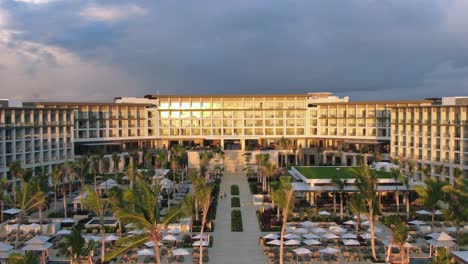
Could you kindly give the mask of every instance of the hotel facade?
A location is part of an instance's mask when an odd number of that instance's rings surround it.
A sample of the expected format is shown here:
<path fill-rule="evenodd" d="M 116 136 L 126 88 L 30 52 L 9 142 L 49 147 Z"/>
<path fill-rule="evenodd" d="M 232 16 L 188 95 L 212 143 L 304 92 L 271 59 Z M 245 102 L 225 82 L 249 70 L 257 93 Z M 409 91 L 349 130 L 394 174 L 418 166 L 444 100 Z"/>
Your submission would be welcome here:
<path fill-rule="evenodd" d="M 358 158 L 363 157 L 367 160 L 397 158 L 415 162 L 415 177 L 423 178 L 422 170 L 428 166 L 432 177 L 452 181 L 457 167 L 463 174 L 468 174 L 468 102 L 466 97 L 410 101 L 350 102 L 348 97 L 340 98 L 329 93 L 309 93 L 293 95 L 150 95 L 143 98 L 119 97 L 111 103 L 29 102 L 16 107 L 4 105 L 0 109 L 0 176 L 6 176 L 12 160 L 17 159 L 27 166 L 33 167 L 58 164 L 79 155 L 98 149 L 107 153 L 122 152 L 134 148 L 168 148 L 177 143 L 195 150 L 207 146 L 221 146 L 229 156 L 238 158 L 234 163 L 243 163 L 241 155 L 244 151 L 267 150 L 278 156 L 285 153 L 279 142 L 282 137 L 292 140 L 288 158 L 294 163 L 307 166 L 324 164 L 339 165 L 356 165 Z M 18 122 L 33 125 L 16 129 Z"/>

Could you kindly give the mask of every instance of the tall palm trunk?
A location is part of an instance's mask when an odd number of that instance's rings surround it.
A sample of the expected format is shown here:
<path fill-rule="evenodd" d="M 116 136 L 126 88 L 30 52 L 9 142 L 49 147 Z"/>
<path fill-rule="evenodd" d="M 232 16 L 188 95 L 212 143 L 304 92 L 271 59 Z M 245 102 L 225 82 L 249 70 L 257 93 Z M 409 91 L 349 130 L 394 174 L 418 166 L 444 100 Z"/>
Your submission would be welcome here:
<path fill-rule="evenodd" d="M 67 190 L 63 189 L 63 203 L 64 213 L 64 217 L 67 218 L 67 200 L 66 191 Z"/>
<path fill-rule="evenodd" d="M 3 210 L 4 212 L 4 203 L 3 198 L 0 202 L 1 202 L 0 217 L 0 222 L 3 222 L 4 215 Z"/>
<path fill-rule="evenodd" d="M 410 215 L 410 205 L 409 196 L 409 192 L 407 189 L 406 196 L 406 215 L 407 221 L 409 221 Z"/>
<path fill-rule="evenodd" d="M 395 198 L 397 210 L 397 213 L 399 216 L 400 212 L 400 202 L 399 195 L 398 186 L 396 186 L 395 194 Z"/>
<path fill-rule="evenodd" d="M 103 264 L 105 261 L 105 248 L 106 250 L 105 243 L 105 229 L 103 224 L 101 224 L 101 231 L 100 229 L 101 237 L 101 264 Z M 103 223 L 102 221 L 101 223 Z"/>
<path fill-rule="evenodd" d="M 286 206 L 283 211 L 282 227 L 281 231 L 280 246 L 280 264 L 283 264 L 284 262 L 284 238 L 286 231 L 286 225 L 289 213 L 290 204 L 293 197 L 294 191 L 294 190 L 292 187 L 287 194 Z"/>
<path fill-rule="evenodd" d="M 21 222 L 23 218 L 24 213 L 22 209 L 18 214 L 17 221 L 17 230 L 15 240 L 15 245 L 18 249 L 19 245 L 19 236 L 21 224 Z"/>
<path fill-rule="evenodd" d="M 340 193 L 340 220 L 343 220 L 343 193 L 344 192 Z"/>
<path fill-rule="evenodd" d="M 54 184 L 54 210 L 57 211 L 57 184 Z"/>
<path fill-rule="evenodd" d="M 375 260 L 377 259 L 376 251 L 375 238 L 375 221 L 374 210 L 373 208 L 371 209 L 369 211 L 369 217 L 371 232 L 371 247 L 372 255 Z M 369 206 L 373 206 L 372 207 L 375 205 L 373 204 Z"/>
<path fill-rule="evenodd" d="M 200 251 L 199 259 L 199 263 L 202 264 L 203 262 L 203 246 L 204 242 L 203 238 L 204 228 L 205 226 L 209 208 L 210 202 L 207 202 L 203 207 L 202 225 L 201 226 L 200 235 L 201 239 L 200 246 L 199 252 Z M 208 242 L 209 244 L 209 241 Z"/>
<path fill-rule="evenodd" d="M 42 207 L 40 207 L 38 211 L 39 220 L 40 228 L 40 232 L 42 235 L 43 231 L 43 229 L 42 222 L 43 224 L 42 213 Z"/>
<path fill-rule="evenodd" d="M 159 239 L 155 238 L 152 240 L 154 244 L 154 250 L 156 259 L 156 263 L 159 264 L 161 263 L 161 255 L 159 247 Z M 157 237 L 157 236 L 158 235 L 154 236 Z"/>
<path fill-rule="evenodd" d="M 334 186 L 333 195 L 333 209 L 335 216 L 336 214 L 336 191 Z"/>

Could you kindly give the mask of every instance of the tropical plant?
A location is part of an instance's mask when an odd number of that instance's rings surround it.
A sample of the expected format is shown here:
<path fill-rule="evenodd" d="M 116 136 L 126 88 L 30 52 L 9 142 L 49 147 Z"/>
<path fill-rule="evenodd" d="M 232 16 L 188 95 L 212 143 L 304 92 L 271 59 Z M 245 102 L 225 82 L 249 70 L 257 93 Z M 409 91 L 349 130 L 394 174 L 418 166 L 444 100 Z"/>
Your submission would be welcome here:
<path fill-rule="evenodd" d="M 8 259 L 7 263 L 14 264 L 39 264 L 40 262 L 40 260 L 38 254 L 34 252 L 30 251 L 28 251 L 23 255 L 19 253 L 12 253 L 8 258 Z"/>
<path fill-rule="evenodd" d="M 58 187 L 63 177 L 63 171 L 58 167 L 54 167 L 52 170 L 51 175 L 52 181 L 54 188 L 54 210 L 57 211 L 57 199 Z"/>
<path fill-rule="evenodd" d="M 91 166 L 90 164 L 91 171 L 92 175 L 93 174 L 94 190 L 96 193 L 97 189 L 97 173 L 100 173 L 101 168 L 100 165 L 101 160 L 103 156 L 102 154 L 96 154 L 91 156 Z"/>
<path fill-rule="evenodd" d="M 91 252 L 94 248 L 96 244 L 94 240 L 90 240 L 87 244 L 84 238 L 81 234 L 81 230 L 78 225 L 72 228 L 72 229 L 70 234 L 65 236 L 59 246 L 61 250 L 61 253 L 69 257 L 70 259 L 70 264 L 79 263 L 81 258 L 85 256 L 89 256 Z"/>
<path fill-rule="evenodd" d="M 357 222 L 355 226 L 356 232 L 356 238 L 358 237 L 359 225 L 360 227 L 361 219 L 361 215 L 367 212 L 367 210 L 365 202 L 361 194 L 357 193 L 354 193 L 350 199 L 348 205 L 351 212 L 357 216 Z"/>
<path fill-rule="evenodd" d="M 163 220 L 160 217 L 160 207 L 158 202 L 160 187 L 156 185 L 152 187 L 142 182 L 138 182 L 135 190 L 125 189 L 122 207 L 116 208 L 116 215 L 118 219 L 124 223 L 131 223 L 138 229 L 144 230 L 143 234 L 122 238 L 117 241 L 117 246 L 111 253 L 107 255 L 107 260 L 110 260 L 130 249 L 141 246 L 144 242 L 151 241 L 154 243 L 154 250 L 156 259 L 156 263 L 161 264 L 161 259 L 159 247 L 162 231 L 167 225 L 182 215 L 186 212 L 191 212 L 191 210 L 185 210 L 181 208 L 173 208 Z"/>
<path fill-rule="evenodd" d="M 6 177 L 2 177 L 4 178 L 0 178 L 0 222 L 3 222 L 4 212 L 3 214 L 5 203 L 10 203 L 12 202 L 9 195 L 7 191 L 9 187 L 8 179 L 7 181 Z"/>
<path fill-rule="evenodd" d="M 14 160 L 10 165 L 9 170 L 11 174 L 13 177 L 13 200 L 15 204 L 17 199 L 16 189 L 17 183 L 17 179 L 22 178 L 23 173 L 24 175 L 24 170 L 21 165 L 21 162 L 18 160 Z"/>
<path fill-rule="evenodd" d="M 415 186 L 414 189 L 419 197 L 415 201 L 416 204 L 425 206 L 431 210 L 432 218 L 432 224 L 434 221 L 435 215 L 435 211 L 440 208 L 439 204 L 444 198 L 444 193 L 441 189 L 445 186 L 449 184 L 441 181 L 437 181 L 433 179 L 429 178 L 424 181 L 425 185 L 423 186 Z"/>
<path fill-rule="evenodd" d="M 426 165 L 422 170 L 422 172 L 425 177 L 425 179 L 426 179 L 430 178 L 431 170 L 430 166 L 428 165 Z"/>
<path fill-rule="evenodd" d="M 200 233 L 200 237 L 204 238 L 203 237 L 204 229 L 207 221 L 208 211 L 212 201 L 212 197 L 213 187 L 215 187 L 211 184 L 205 183 L 199 186 L 198 185 L 198 189 L 197 194 L 195 198 L 200 206 L 201 206 L 202 212 L 202 223 Z M 200 243 L 200 248 L 199 250 L 200 254 L 199 259 L 199 263 L 203 263 L 203 243 Z"/>
<path fill-rule="evenodd" d="M 455 180 L 453 185 L 447 185 L 442 187 L 442 191 L 448 195 L 447 204 L 447 208 L 443 209 L 442 212 L 447 220 L 451 222 L 455 225 L 456 229 L 456 235 L 458 242 L 461 234 L 460 231 L 462 225 L 468 218 L 468 179 L 465 177 L 457 177 Z"/>
<path fill-rule="evenodd" d="M 109 206 L 109 200 L 100 197 L 98 192 L 93 190 L 89 187 L 85 187 L 86 191 L 88 195 L 84 199 L 83 201 L 87 209 L 91 210 L 98 217 L 100 229 L 101 239 L 101 263 L 104 263 L 105 259 L 105 234 L 104 217 Z"/>
<path fill-rule="evenodd" d="M 128 178 L 129 182 L 129 187 L 132 191 L 133 190 L 135 181 L 136 181 L 137 177 L 137 172 L 134 166 L 133 162 L 129 164 L 128 165 L 126 169 L 124 175 Z"/>
<path fill-rule="evenodd" d="M 117 181 L 117 178 L 119 170 L 119 165 L 121 158 L 121 156 L 117 153 L 114 152 L 111 156 L 111 158 L 113 165 L 114 176 L 114 180 Z"/>
<path fill-rule="evenodd" d="M 409 231 L 407 227 L 405 222 L 401 221 L 401 222 L 395 224 L 395 226 L 392 230 L 392 242 L 396 245 L 398 245 L 400 252 L 401 262 L 399 263 L 408 263 L 407 259 L 405 257 L 405 251 L 404 247 L 407 241 Z"/>
<path fill-rule="evenodd" d="M 345 193 L 345 189 L 347 185 L 347 181 L 346 179 L 342 179 L 338 177 L 332 177 L 333 178 L 331 180 L 335 190 L 335 186 L 340 195 L 340 219 L 343 220 L 343 212 Z"/>
<path fill-rule="evenodd" d="M 400 168 L 392 168 L 390 173 L 393 180 L 394 180 L 395 186 L 395 190 L 394 194 L 395 198 L 397 213 L 398 214 L 400 214 L 400 204 L 399 191 L 398 187 L 399 185 L 399 181 L 401 177 Z"/>
<path fill-rule="evenodd" d="M 442 247 L 438 248 L 437 247 L 437 251 L 432 258 L 430 263 L 433 264 L 450 264 L 454 263 L 454 259 L 453 258 L 450 254 L 446 248 L 440 248 Z"/>
<path fill-rule="evenodd" d="M 401 176 L 400 174 L 399 180 L 402 184 L 404 188 L 404 192 L 406 204 L 406 217 L 407 221 L 409 221 L 410 215 L 410 195 L 409 197 L 410 191 L 410 177 L 402 174 Z"/>
<path fill-rule="evenodd" d="M 28 212 L 35 210 L 40 207 L 44 206 L 45 202 L 45 196 L 44 192 L 40 191 L 34 192 L 34 182 L 25 183 L 18 187 L 17 188 L 17 200 L 15 204 L 16 208 L 18 208 L 20 212 L 16 215 L 17 221 L 17 229 L 15 242 L 15 246 L 18 247 L 19 243 L 19 236 L 21 224 L 23 219 Z"/>
<path fill-rule="evenodd" d="M 370 223 L 370 229 L 371 239 L 370 237 L 371 245 L 372 257 L 377 260 L 375 241 L 375 209 L 378 202 L 376 194 L 377 190 L 378 181 L 375 172 L 371 171 L 368 166 L 362 165 L 356 172 L 356 186 L 366 204 L 368 210 L 368 214 Z"/>
<path fill-rule="evenodd" d="M 263 187 L 263 191 L 269 192 L 269 188 L 268 179 L 269 179 L 273 178 L 274 174 L 276 171 L 278 169 L 276 164 L 273 164 L 268 162 L 263 165 L 264 174 Z"/>
<path fill-rule="evenodd" d="M 279 190 L 285 193 L 282 196 L 286 199 L 276 205 L 281 206 L 283 211 L 282 216 L 282 223 L 280 243 L 280 264 L 284 264 L 284 257 L 283 259 L 284 251 L 284 237 L 286 234 L 286 226 L 289 214 L 294 204 L 294 189 L 292 188 L 291 179 L 290 177 L 280 177 L 280 185 Z"/>
<path fill-rule="evenodd" d="M 209 165 L 211 160 L 214 156 L 212 151 L 206 150 L 204 150 L 199 153 L 200 161 L 200 173 L 203 178 L 204 176 L 207 181 L 209 179 L 209 175 L 208 173 L 209 169 Z"/>
<path fill-rule="evenodd" d="M 74 162 L 74 169 L 78 178 L 79 178 L 81 187 L 81 191 L 85 190 L 84 189 L 84 185 L 85 179 L 88 174 L 90 170 L 90 165 L 89 158 L 86 156 L 81 156 L 75 164 Z"/>

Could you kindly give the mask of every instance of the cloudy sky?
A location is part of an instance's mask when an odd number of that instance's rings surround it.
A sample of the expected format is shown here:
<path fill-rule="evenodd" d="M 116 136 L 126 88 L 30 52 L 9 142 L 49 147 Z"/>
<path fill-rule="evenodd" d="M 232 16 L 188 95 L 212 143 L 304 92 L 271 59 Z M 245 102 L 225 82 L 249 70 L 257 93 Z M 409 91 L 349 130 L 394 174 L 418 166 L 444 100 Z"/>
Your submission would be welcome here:
<path fill-rule="evenodd" d="M 468 95 L 468 0 L 310 0 L 282 1 L 260 0 L 211 1 L 137 0 L 130 1 L 116 0 L 97 1 L 87 0 L 0 0 L 0 98 L 14 98 L 28 100 L 110 101 L 114 96 L 140 96 L 159 93 L 164 94 L 251 93 L 299 93 L 329 91 L 341 96 L 349 95 L 354 100 L 419 99 L 425 97 Z"/>

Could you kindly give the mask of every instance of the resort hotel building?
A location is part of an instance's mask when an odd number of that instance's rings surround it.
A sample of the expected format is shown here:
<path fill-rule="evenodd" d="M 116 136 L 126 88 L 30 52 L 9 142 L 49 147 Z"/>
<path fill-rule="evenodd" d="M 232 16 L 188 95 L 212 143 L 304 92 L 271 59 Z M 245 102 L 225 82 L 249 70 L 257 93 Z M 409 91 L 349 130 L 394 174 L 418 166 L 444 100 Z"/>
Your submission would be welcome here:
<path fill-rule="evenodd" d="M 414 178 L 421 180 L 429 170 L 429 176 L 452 182 L 457 171 L 468 175 L 468 97 L 437 98 L 411 101 L 381 101 L 351 102 L 348 97 L 340 98 L 330 93 L 323 93 L 254 95 L 149 95 L 142 98 L 123 97 L 115 98 L 113 102 L 99 103 L 75 102 L 17 102 L 9 100 L 0 100 L 0 177 L 9 177 L 9 167 L 14 160 L 19 160 L 26 168 L 50 170 L 52 166 L 63 163 L 80 155 L 98 150 L 104 153 L 123 152 L 137 148 L 169 148 L 177 143 L 195 151 L 210 146 L 223 147 L 226 157 L 226 171 L 240 171 L 245 165 L 242 153 L 246 151 L 268 151 L 272 163 L 287 160 L 289 164 L 305 166 L 331 165 L 356 166 L 360 158 L 367 162 L 393 159 L 410 160 L 414 165 Z M 291 140 L 289 145 L 280 144 L 282 137 Z"/>

